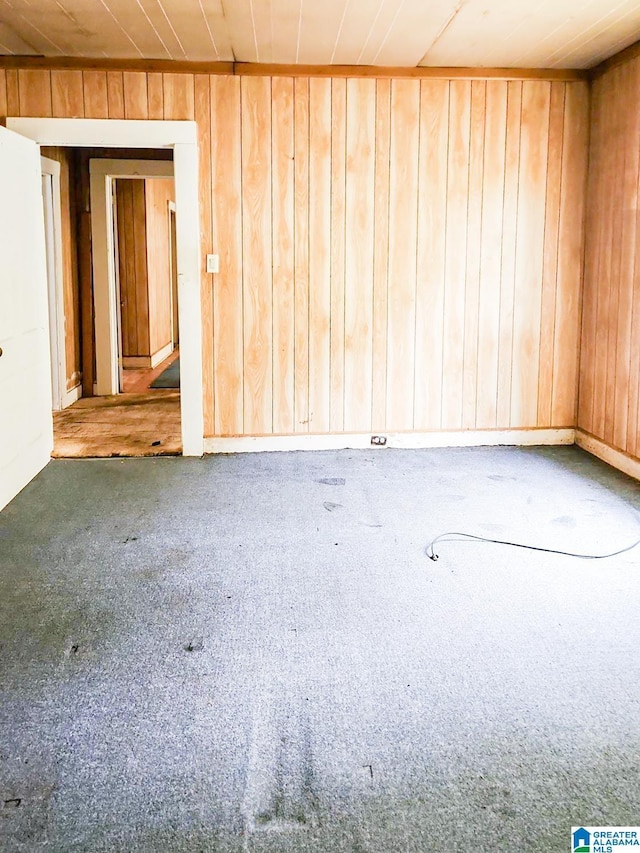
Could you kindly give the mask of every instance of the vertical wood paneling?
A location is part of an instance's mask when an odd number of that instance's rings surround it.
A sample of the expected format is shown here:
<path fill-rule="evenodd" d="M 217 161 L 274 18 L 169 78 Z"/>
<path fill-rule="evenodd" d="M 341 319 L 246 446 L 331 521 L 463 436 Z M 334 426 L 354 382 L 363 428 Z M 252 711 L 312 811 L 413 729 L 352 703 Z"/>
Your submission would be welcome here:
<path fill-rule="evenodd" d="M 87 70 L 82 72 L 83 80 L 83 94 L 85 114 L 85 118 L 107 118 L 109 115 L 109 108 L 107 78 L 107 73 L 103 71 L 91 71 Z"/>
<path fill-rule="evenodd" d="M 136 303 L 137 325 L 137 355 L 151 355 L 150 312 L 147 258 L 147 242 L 145 184 L 144 180 L 127 180 L 122 182 L 132 187 L 132 214 L 128 224 L 123 229 L 133 241 L 132 251 L 126 250 L 126 256 L 132 255 L 135 270 L 134 274 L 135 288 L 134 296 Z"/>
<path fill-rule="evenodd" d="M 212 229 L 214 250 L 220 255 L 220 272 L 216 277 L 213 295 L 215 419 L 215 432 L 219 435 L 240 435 L 243 431 L 244 374 L 243 369 L 243 328 L 242 257 L 243 242 L 241 140 L 241 108 L 240 79 L 236 77 L 211 76 L 211 104 Z"/>
<path fill-rule="evenodd" d="M 478 370 L 478 343 L 480 279 L 480 271 L 482 236 L 482 206 L 484 171 L 485 118 L 486 114 L 486 83 L 482 81 L 473 81 L 471 91 L 469 176 L 469 195 L 467 213 L 467 254 L 466 258 L 463 369 L 462 428 L 473 429 L 476 425 Z"/>
<path fill-rule="evenodd" d="M 133 204 L 133 182 L 123 180 L 115 182 L 116 213 L 119 277 L 122 353 L 124 357 L 150 354 L 142 350 L 138 343 L 137 331 L 138 327 L 137 317 L 135 249 L 133 230 L 134 211 Z M 146 279 L 142 291 L 146 295 Z"/>
<path fill-rule="evenodd" d="M 164 120 L 194 120 L 194 79 L 193 74 L 163 73 Z"/>
<path fill-rule="evenodd" d="M 43 156 L 60 162 L 60 186 L 62 250 L 63 296 L 64 311 L 66 384 L 67 391 L 75 388 L 82 380 L 80 313 L 80 299 L 78 275 L 76 227 L 77 223 L 76 208 L 74 191 L 77 178 L 75 170 L 73 153 L 67 148 L 55 148 L 43 147 L 41 152 Z"/>
<path fill-rule="evenodd" d="M 514 309 L 514 337 L 517 343 L 513 351 L 511 411 L 511 427 L 524 427 L 537 422 L 538 385 L 543 258 L 550 93 L 550 84 L 544 81 L 524 81 L 522 96 L 520 174 L 516 252 L 516 299 Z"/>
<path fill-rule="evenodd" d="M 619 447 L 625 443 L 628 425 L 628 392 L 630 381 L 631 316 L 633 301 L 633 285 L 632 242 L 635 236 L 636 224 L 635 217 L 628 212 L 633 208 L 633 190 L 638 184 L 638 142 L 632 117 L 621 130 L 617 174 L 618 190 L 616 194 L 618 212 L 614 224 L 615 248 L 615 262 L 612 275 L 617 281 L 616 295 L 617 321 L 614 328 L 615 346 L 609 360 L 608 387 L 609 394 L 607 405 L 614 414 L 609 418 L 605 432 L 605 442 Z M 627 64 L 621 67 L 620 91 L 626 101 L 633 101 L 633 67 Z M 632 112 L 636 117 L 640 111 L 636 109 Z"/>
<path fill-rule="evenodd" d="M 451 81 L 450 88 L 448 173 L 446 236 L 446 280 L 444 306 L 443 373 L 442 408 L 442 426 L 446 429 L 460 429 L 462 425 L 465 311 L 465 291 L 467 248 L 467 226 L 469 191 L 470 127 L 471 115 L 471 83 L 464 81 Z"/>
<path fill-rule="evenodd" d="M 243 256 L 251 261 L 244 264 L 243 280 L 244 371 L 245 381 L 244 410 L 244 429 L 247 434 L 263 434 L 272 432 L 272 303 L 271 208 L 271 148 L 264 142 L 271 139 L 271 82 L 269 78 L 245 77 L 241 79 L 242 99 L 242 193 L 243 215 Z"/>
<path fill-rule="evenodd" d="M 412 389 L 414 384 L 415 354 L 416 259 L 417 231 L 420 82 L 412 80 L 393 80 L 392 85 L 389 225 L 388 341 L 387 402 L 387 428 L 393 430 L 411 429 L 413 424 L 414 405 Z"/>
<path fill-rule="evenodd" d="M 552 422 L 552 411 L 554 355 L 559 243 L 560 200 L 562 184 L 562 166 L 565 101 L 566 86 L 553 83 L 551 89 L 548 148 L 548 162 L 546 180 L 546 210 L 543 258 L 541 323 L 539 354 L 538 403 L 538 423 L 549 427 Z"/>
<path fill-rule="evenodd" d="M 294 78 L 278 77 L 272 80 L 272 138 L 273 200 L 273 432 L 283 434 L 294 433 L 294 352 L 295 330 L 294 296 Z"/>
<path fill-rule="evenodd" d="M 444 307 L 448 143 L 449 85 L 447 81 L 425 81 L 421 83 L 419 179 L 416 321 L 416 344 L 414 393 L 415 401 L 414 428 L 421 430 L 439 429 L 441 424 L 442 400 L 443 313 Z"/>
<path fill-rule="evenodd" d="M 331 300 L 330 261 L 331 222 L 331 80 L 323 78 L 311 78 L 309 82 L 309 428 L 311 432 L 327 433 L 330 427 L 330 322 Z"/>
<path fill-rule="evenodd" d="M 122 72 L 110 71 L 107 74 L 107 89 L 108 111 L 108 118 L 113 119 L 125 119 L 124 90 L 123 76 Z"/>
<path fill-rule="evenodd" d="M 578 405 L 578 425 L 588 432 L 593 432 L 593 408 L 595 375 L 594 371 L 597 312 L 597 290 L 595 283 L 598 279 L 601 222 L 599 206 L 600 202 L 600 189 L 603 178 L 602 158 L 604 153 L 602 144 L 603 124 L 602 106 L 600 102 L 602 89 L 607 79 L 605 76 L 595 81 L 592 87 L 592 102 L 590 126 L 590 140 L 586 231 L 588 238 L 585 244 L 585 268 L 582 304 L 582 318 L 580 352 L 580 381 Z"/>
<path fill-rule="evenodd" d="M 621 437 L 620 447 L 636 456 L 640 455 L 640 439 L 638 427 L 640 420 L 640 371 L 637 367 L 640 363 L 640 285 L 640 218 L 638 211 L 640 200 L 636 194 L 640 181 L 640 110 L 635 109 L 632 113 L 629 130 L 628 145 L 629 155 L 628 162 L 629 177 L 625 179 L 625 184 L 628 188 L 625 229 L 629 234 L 628 249 L 625 250 L 625 267 L 629 269 L 630 275 L 627 284 L 631 291 L 631 310 L 630 315 L 631 327 L 629 353 L 629 380 L 626 393 L 627 400 L 622 402 L 622 407 L 626 409 L 627 435 Z M 640 88 L 640 62 L 636 61 L 630 64 L 631 84 L 637 92 Z M 621 418 L 626 417 L 622 412 Z"/>
<path fill-rule="evenodd" d="M 346 175 L 346 79 L 333 79 L 332 84 L 332 101 L 331 124 L 332 128 L 331 155 L 332 159 L 331 172 L 331 317 L 330 340 L 330 428 L 332 432 L 341 432 L 344 427 L 344 347 L 345 265 L 345 197 Z"/>
<path fill-rule="evenodd" d="M 365 432 L 371 430 L 372 382 L 373 268 L 374 208 L 368 197 L 375 182 L 375 81 L 363 79 L 347 80 L 346 200 L 346 254 L 345 258 L 346 280 L 350 285 L 345 292 L 345 388 L 350 390 L 345 394 L 344 427 L 347 432 Z"/>
<path fill-rule="evenodd" d="M 65 343 L 67 389 L 70 390 L 78 385 L 82 378 L 81 339 L 81 311 L 77 255 L 77 216 L 74 191 L 77 178 L 73 153 L 67 149 L 58 149 L 60 153 L 61 171 L 61 198 L 64 289 Z"/>
<path fill-rule="evenodd" d="M 213 369 L 214 363 L 213 344 L 214 328 L 213 305 L 213 290 L 217 280 L 206 272 L 206 255 L 212 253 L 212 171 L 211 148 L 211 97 L 209 81 L 209 75 L 199 74 L 194 77 L 194 102 L 195 118 L 198 126 L 199 172 L 199 190 L 201 241 L 201 288 L 203 327 L 203 351 L 202 355 L 203 377 L 203 397 L 205 401 L 204 427 L 206 436 L 213 434 L 215 429 L 215 402 Z"/>
<path fill-rule="evenodd" d="M 295 207 L 294 230 L 294 300 L 295 322 L 294 360 L 294 426 L 296 432 L 307 432 L 309 428 L 309 246 L 309 79 L 295 78 L 294 83 L 294 201 Z"/>
<path fill-rule="evenodd" d="M 7 116 L 21 116 L 18 80 L 18 71 L 14 69 L 7 69 L 6 76 Z"/>
<path fill-rule="evenodd" d="M 389 222 L 390 140 L 391 80 L 378 80 L 376 86 L 375 178 L 374 189 L 374 254 L 372 358 L 372 431 L 383 431 L 386 427 L 387 363 L 387 331 Z"/>
<path fill-rule="evenodd" d="M 566 86 L 562 160 L 562 183 L 560 200 L 557 272 L 557 293 L 555 303 L 553 366 L 553 391 L 550 424 L 557 426 L 570 426 L 576 423 L 580 342 L 580 321 L 584 257 L 586 192 L 589 128 L 589 93 L 586 85 Z"/>
<path fill-rule="evenodd" d="M 145 180 L 116 180 L 116 210 L 121 310 L 122 342 L 124 356 L 152 356 L 151 350 L 149 289 L 147 257 L 147 229 Z"/>
<path fill-rule="evenodd" d="M 20 115 L 27 116 L 52 117 L 51 72 L 47 70 L 21 70 L 18 73 L 19 105 Z"/>
<path fill-rule="evenodd" d="M 617 130 L 613 124 L 620 124 L 622 117 L 620 110 L 616 110 L 615 92 L 619 70 L 615 68 L 608 79 L 609 89 L 608 96 L 604 103 L 603 115 L 602 142 L 605 152 L 602 165 L 603 175 L 602 193 L 599 200 L 600 224 L 598 238 L 599 245 L 597 274 L 599 283 L 596 293 L 596 311 L 597 333 L 595 337 L 595 347 L 593 393 L 593 410 L 591 428 L 594 434 L 604 439 L 607 389 L 606 389 L 609 334 L 611 312 L 610 295 L 612 286 L 611 277 L 611 250 L 614 207 L 614 193 L 617 144 Z"/>
<path fill-rule="evenodd" d="M 634 456 L 640 452 L 638 436 L 640 391 L 640 182 L 640 58 L 635 58 L 611 69 L 593 83 L 591 111 L 591 140 L 580 375 L 578 425 L 613 447 Z M 566 163 L 570 181 L 577 182 L 570 170 L 573 160 L 567 156 Z M 585 105 L 575 103 L 574 108 L 581 116 L 586 110 Z M 566 241 L 570 240 L 568 221 L 565 225 Z"/>
<path fill-rule="evenodd" d="M 224 77 L 184 73 L 6 70 L 0 79 L 0 108 L 5 91 L 7 113 L 121 118 L 194 119 L 198 122 L 202 257 L 212 250 L 220 254 L 220 273 L 212 278 L 202 270 L 205 420 L 208 435 L 320 432 L 569 426 L 575 421 L 588 105 L 586 83 L 439 80 Z M 590 425 L 626 448 L 636 448 L 639 392 L 634 361 L 640 359 L 637 190 L 640 119 L 618 104 L 631 101 L 640 81 L 636 66 L 596 82 L 592 163 L 597 172 L 590 185 L 589 232 L 597 236 L 586 257 L 584 308 L 580 417 L 594 409 Z"/>
<path fill-rule="evenodd" d="M 513 323 L 514 313 L 517 216 L 518 206 L 521 117 L 522 99 L 522 83 L 518 81 L 508 82 L 505 154 L 505 172 L 500 293 L 498 360 L 497 425 L 507 427 L 511 422 L 512 364 L 514 345 L 513 335 L 514 329 Z"/>
<path fill-rule="evenodd" d="M 152 356 L 171 342 L 172 310 L 172 286 L 170 262 L 170 253 L 169 202 L 175 202 L 174 178 L 155 178 L 145 180 L 146 248 L 147 274 L 149 297 L 149 328 L 150 352 Z M 133 184 L 138 181 L 128 181 Z"/>
<path fill-rule="evenodd" d="M 52 105 L 52 116 L 63 118 L 83 118 L 85 115 L 83 77 L 83 72 L 79 70 L 51 70 Z"/>
<path fill-rule="evenodd" d="M 162 120 L 164 117 L 164 102 L 163 79 L 162 73 L 157 72 L 147 73 L 147 102 L 148 118 L 152 120 Z"/>
<path fill-rule="evenodd" d="M 479 320 L 477 377 L 476 427 L 480 429 L 494 428 L 497 424 L 498 385 L 499 376 L 498 361 L 501 313 L 501 287 L 503 224 L 503 212 L 505 193 L 505 158 L 507 115 L 507 83 L 500 81 L 487 81 L 484 151 L 484 174 L 482 200 L 482 240 L 480 269 Z"/>
<path fill-rule="evenodd" d="M 143 120 L 149 118 L 148 109 L 147 74 L 143 72 L 123 72 L 123 79 L 124 114 L 126 119 Z"/>
<path fill-rule="evenodd" d="M 620 308 L 620 270 L 621 266 L 620 239 L 624 205 L 623 190 L 627 123 L 625 114 L 617 113 L 612 119 L 612 146 L 614 154 L 609 192 L 612 208 L 609 254 L 610 273 L 608 324 L 604 396 L 600 409 L 603 420 L 603 434 L 605 442 L 612 445 L 614 434 L 614 426 L 616 418 L 615 405 L 617 352 L 620 341 L 619 332 Z M 625 85 L 626 65 L 616 68 L 615 88 L 626 101 L 629 95 Z"/>
<path fill-rule="evenodd" d="M 6 74 L 5 69 L 0 69 L 0 117 L 7 117 L 7 99 L 6 78 Z"/>

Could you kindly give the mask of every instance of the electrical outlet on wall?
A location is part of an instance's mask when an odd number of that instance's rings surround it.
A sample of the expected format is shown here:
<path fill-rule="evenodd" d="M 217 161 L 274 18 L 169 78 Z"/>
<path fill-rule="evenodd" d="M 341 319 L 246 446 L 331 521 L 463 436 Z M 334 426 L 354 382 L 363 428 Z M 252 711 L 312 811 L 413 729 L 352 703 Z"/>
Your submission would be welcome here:
<path fill-rule="evenodd" d="M 206 257 L 206 272 L 212 274 L 219 273 L 219 254 L 208 254 Z"/>

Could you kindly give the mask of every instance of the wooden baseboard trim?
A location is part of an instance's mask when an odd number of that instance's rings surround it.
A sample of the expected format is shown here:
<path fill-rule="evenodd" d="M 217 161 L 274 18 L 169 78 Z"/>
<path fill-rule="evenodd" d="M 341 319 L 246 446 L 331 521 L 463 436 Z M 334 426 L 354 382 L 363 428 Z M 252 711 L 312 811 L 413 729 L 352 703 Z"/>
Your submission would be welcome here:
<path fill-rule="evenodd" d="M 124 370 L 133 369 L 151 368 L 151 356 L 124 356 L 122 359 L 122 365 Z"/>
<path fill-rule="evenodd" d="M 612 447 L 601 440 L 590 434 L 578 429 L 575 436 L 575 444 L 610 465 L 635 479 L 640 480 L 640 459 Z"/>
<path fill-rule="evenodd" d="M 308 450 L 369 449 L 373 446 L 383 450 L 385 447 L 411 449 L 508 445 L 514 446 L 569 445 L 574 444 L 575 432 L 573 428 L 551 429 L 475 430 L 431 432 L 377 433 L 387 439 L 384 446 L 372 445 L 372 433 L 357 434 L 301 435 L 210 437 L 204 439 L 204 452 L 209 454 Z"/>

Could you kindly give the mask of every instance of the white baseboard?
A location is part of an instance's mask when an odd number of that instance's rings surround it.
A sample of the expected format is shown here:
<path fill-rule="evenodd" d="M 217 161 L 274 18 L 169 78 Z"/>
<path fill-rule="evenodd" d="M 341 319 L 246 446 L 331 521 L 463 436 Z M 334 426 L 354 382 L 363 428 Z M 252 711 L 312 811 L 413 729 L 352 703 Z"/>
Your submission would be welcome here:
<path fill-rule="evenodd" d="M 83 385 L 79 384 L 72 389 L 65 392 L 62 399 L 62 409 L 64 409 L 71 405 L 81 398 L 82 394 L 82 386 Z"/>
<path fill-rule="evenodd" d="M 174 343 L 170 342 L 163 347 L 151 356 L 151 367 L 154 368 L 166 359 L 173 352 L 174 348 L 173 344 Z"/>
<path fill-rule="evenodd" d="M 575 443 L 584 450 L 594 455 L 611 466 L 636 479 L 640 480 L 640 461 L 639 459 L 612 447 L 601 440 L 579 429 L 576 430 Z"/>
<path fill-rule="evenodd" d="M 509 445 L 514 446 L 567 445 L 574 444 L 575 432 L 573 428 L 553 429 L 475 430 L 430 432 L 382 433 L 377 434 L 386 437 L 385 447 L 410 449 Z M 312 450 L 363 449 L 372 447 L 372 433 L 313 435 L 308 434 L 290 435 L 217 437 L 204 438 L 204 453 L 233 453 L 279 451 Z"/>

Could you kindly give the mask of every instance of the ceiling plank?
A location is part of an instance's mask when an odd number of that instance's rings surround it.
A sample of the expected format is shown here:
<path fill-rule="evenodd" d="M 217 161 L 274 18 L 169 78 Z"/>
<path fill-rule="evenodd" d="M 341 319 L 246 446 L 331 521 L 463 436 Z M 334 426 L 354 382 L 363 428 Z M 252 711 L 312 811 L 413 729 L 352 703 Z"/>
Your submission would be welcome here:
<path fill-rule="evenodd" d="M 17 34 L 15 30 L 6 23 L 0 23 L 0 53 L 7 55 L 22 55 L 37 54 L 36 49 Z"/>
<path fill-rule="evenodd" d="M 127 58 L 138 58 L 145 55 L 134 38 L 140 28 L 140 18 L 144 20 L 136 3 L 127 3 L 128 15 L 123 18 L 119 0 L 60 0 L 54 4 L 56 11 L 49 12 L 54 27 L 61 37 L 71 38 L 82 47 L 80 55 L 101 53 L 105 55 Z M 43 5 L 45 0 L 39 0 Z"/>
<path fill-rule="evenodd" d="M 185 60 L 185 49 L 176 31 L 172 22 L 167 13 L 164 0 L 135 0 L 142 8 L 144 14 L 148 19 L 151 25 L 157 33 L 158 37 L 165 46 L 170 58 L 176 60 Z"/>
<path fill-rule="evenodd" d="M 371 19 L 368 30 L 360 51 L 358 62 L 364 64 L 373 64 L 374 60 L 382 46 L 388 32 L 400 10 L 403 0 L 382 0 Z"/>
<path fill-rule="evenodd" d="M 164 27 L 167 32 L 165 42 L 170 45 L 173 59 L 192 61 L 208 61 L 233 60 L 233 54 L 227 25 L 221 0 L 182 0 L 178 3 L 161 0 L 162 6 L 158 6 L 158 0 L 152 0 L 157 11 L 153 15 L 154 24 L 160 29 L 162 22 L 160 15 L 164 20 Z M 150 0 L 144 0 L 150 19 L 152 16 Z M 121 0 L 126 4 L 131 0 Z"/>
<path fill-rule="evenodd" d="M 162 32 L 154 22 L 142 2 L 135 0 L 104 0 L 109 12 L 137 49 L 144 57 L 170 59 L 174 57 L 170 35 Z M 83 0 L 73 0 L 73 2 L 80 4 Z"/>
<path fill-rule="evenodd" d="M 254 15 L 252 0 L 234 0 L 234 2 L 225 4 L 225 16 L 233 51 L 235 61 L 252 62 L 260 62 L 259 49 L 255 30 Z"/>
<path fill-rule="evenodd" d="M 331 0 L 321 5 L 306 1 L 304 11 L 300 56 L 298 61 L 313 64 L 367 64 L 363 56 L 368 45 L 370 56 L 376 50 L 403 0 Z"/>
<path fill-rule="evenodd" d="M 375 64 L 386 65 L 417 66 L 440 34 L 457 15 L 464 0 L 436 0 L 427 4 L 420 0 L 406 0 L 398 9 L 371 61 Z"/>
<path fill-rule="evenodd" d="M 0 17 L 5 25 L 10 26 L 13 31 L 38 54 L 53 56 L 65 54 L 65 50 L 63 46 L 54 41 L 40 12 L 34 16 L 34 9 L 23 3 L 11 3 L 6 0 L 0 0 Z"/>
<path fill-rule="evenodd" d="M 619 44 L 622 40 L 624 48 L 634 42 L 640 35 L 640 8 L 636 1 L 631 4 L 625 4 L 625 10 L 620 14 L 611 14 L 586 30 L 578 37 L 568 42 L 550 57 L 550 65 L 585 67 L 596 62 L 610 54 L 611 44 Z"/>
<path fill-rule="evenodd" d="M 420 64 L 436 66 L 456 63 L 456 57 L 464 56 L 465 64 L 516 67 L 586 67 L 596 53 L 599 58 L 605 55 L 608 46 L 619 41 L 620 31 L 628 33 L 629 42 L 633 40 L 633 24 L 640 24 L 640 11 L 635 0 L 619 0 L 612 10 L 610 0 L 591 0 L 582 6 L 579 13 L 568 14 L 568 6 L 553 0 L 540 0 L 525 7 L 513 4 L 512 0 L 493 0 L 491 6 L 479 0 L 467 0 L 447 29 L 427 53 Z M 582 53 L 567 50 L 567 44 L 585 45 L 586 34 L 595 30 L 599 35 L 600 54 L 592 42 Z M 634 21 L 621 23 L 618 32 L 608 28 L 606 23 L 630 8 L 634 10 Z"/>
<path fill-rule="evenodd" d="M 215 44 L 215 48 L 217 52 L 219 61 L 233 61 L 234 57 L 229 31 L 225 16 L 222 0 L 200 0 L 202 11 L 211 32 L 211 37 Z"/>
<path fill-rule="evenodd" d="M 560 66 L 561 61 L 559 53 L 569 44 L 579 40 L 584 37 L 584 33 L 595 26 L 605 28 L 605 19 L 620 13 L 627 9 L 638 9 L 636 0 L 618 0 L 614 2 L 610 0 L 590 0 L 579 11 L 573 8 L 573 14 L 568 14 L 566 8 L 560 7 L 554 25 L 549 27 L 547 34 L 542 34 L 536 43 L 531 41 L 520 55 L 518 62 L 526 66 L 538 56 L 544 57 L 546 64 Z M 617 39 L 613 37 L 610 42 L 614 43 Z"/>
<path fill-rule="evenodd" d="M 69 55 L 82 56 L 86 55 L 131 58 L 141 57 L 142 53 L 134 45 L 123 28 L 115 21 L 106 4 L 106 0 L 36 0 L 30 3 L 25 0 L 14 0 L 11 4 L 6 0 L 0 0 L 0 16 L 12 26 L 20 36 L 31 44 L 38 53 L 47 56 Z"/>
<path fill-rule="evenodd" d="M 519 61 L 523 51 L 539 44 L 541 38 L 558 23 L 558 0 L 538 0 L 526 6 L 514 4 L 512 0 L 494 0 L 490 5 L 477 0 L 467 0 L 445 29 L 428 49 L 419 65 L 437 66 L 443 64 L 457 64 L 463 54 L 474 65 L 489 65 L 510 66 Z M 464 44 L 464 51 L 459 50 Z"/>
<path fill-rule="evenodd" d="M 346 66 L 473 68 L 590 68 L 640 37 L 640 7 L 637 0 L 530 0 L 525 4 L 507 0 L 373 0 L 157 0 L 0 0 L 0 56 L 84 57 L 98 62 L 102 60 L 195 63 L 227 62 Z"/>

